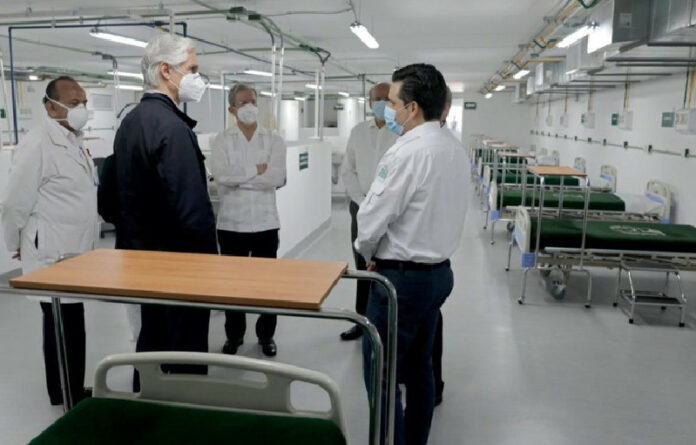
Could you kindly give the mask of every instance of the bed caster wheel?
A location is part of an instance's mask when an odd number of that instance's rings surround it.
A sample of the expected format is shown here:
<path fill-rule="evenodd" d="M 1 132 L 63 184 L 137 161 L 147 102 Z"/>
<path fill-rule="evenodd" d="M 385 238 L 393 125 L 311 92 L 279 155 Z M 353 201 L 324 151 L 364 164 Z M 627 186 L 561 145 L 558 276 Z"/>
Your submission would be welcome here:
<path fill-rule="evenodd" d="M 633 320 L 632 318 L 628 320 L 629 324 L 634 324 L 634 318 Z"/>
<path fill-rule="evenodd" d="M 524 304 L 524 300 L 521 298 L 520 297 L 517 301 L 519 305 L 523 305 Z"/>
<path fill-rule="evenodd" d="M 494 245 L 495 243 L 495 241 L 490 241 L 490 245 Z"/>
<path fill-rule="evenodd" d="M 587 309 L 590 309 L 591 307 L 591 305 L 590 304 L 586 304 L 583 306 Z"/>
<path fill-rule="evenodd" d="M 506 226 L 507 231 L 510 233 L 512 233 L 514 230 L 514 224 L 510 222 L 508 222 Z"/>
<path fill-rule="evenodd" d="M 661 306 L 661 311 L 665 311 L 667 308 L 665 306 Z"/>
<path fill-rule="evenodd" d="M 505 269 L 506 272 L 509 272 L 510 269 L 507 267 Z"/>
<path fill-rule="evenodd" d="M 618 303 L 615 302 L 611 305 L 614 307 L 618 307 Z"/>
<path fill-rule="evenodd" d="M 680 322 L 678 326 L 681 328 L 685 327 L 685 323 L 681 322 Z"/>
<path fill-rule="evenodd" d="M 554 285 L 551 290 L 551 294 L 553 298 L 557 300 L 561 300 L 564 299 L 566 292 L 566 286 L 564 285 Z"/>

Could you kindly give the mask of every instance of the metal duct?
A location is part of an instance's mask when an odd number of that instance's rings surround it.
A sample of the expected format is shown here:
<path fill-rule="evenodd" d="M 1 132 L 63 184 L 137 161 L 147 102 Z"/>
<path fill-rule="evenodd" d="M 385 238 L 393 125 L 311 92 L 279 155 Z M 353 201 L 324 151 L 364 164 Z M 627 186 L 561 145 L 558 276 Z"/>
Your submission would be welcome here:
<path fill-rule="evenodd" d="M 682 45 L 691 46 L 696 46 L 696 14 L 696 0 L 661 0 L 652 2 L 650 36 L 648 44 L 652 46 L 678 46 Z"/>
<path fill-rule="evenodd" d="M 600 50 L 606 51 L 620 48 L 635 42 L 647 40 L 650 14 L 650 0 L 609 0 L 596 7 L 591 16 L 591 22 L 595 22 L 597 26 L 588 38 L 588 52 L 593 53 Z"/>

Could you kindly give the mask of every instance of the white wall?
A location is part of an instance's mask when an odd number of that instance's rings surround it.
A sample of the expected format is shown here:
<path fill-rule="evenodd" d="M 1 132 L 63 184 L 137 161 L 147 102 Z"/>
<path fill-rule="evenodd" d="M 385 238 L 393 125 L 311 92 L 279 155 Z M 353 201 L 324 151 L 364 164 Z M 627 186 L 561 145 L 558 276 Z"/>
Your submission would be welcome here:
<path fill-rule="evenodd" d="M 580 122 L 580 114 L 587 109 L 588 95 L 573 97 L 568 104 L 569 128 L 560 127 L 559 121 L 564 105 L 563 101 L 551 102 L 551 111 L 554 121 L 551 127 L 547 126 L 544 118 L 548 112 L 546 103 L 541 109 L 539 124 L 534 125 L 535 105 L 527 105 L 528 117 L 526 128 L 520 139 L 528 139 L 530 129 L 551 133 L 554 137 L 532 136 L 531 141 L 539 147 L 560 151 L 562 165 L 572 165 L 575 156 L 586 157 L 588 172 L 592 175 L 597 175 L 601 164 L 613 164 L 618 170 L 618 181 L 617 188 L 619 192 L 643 193 L 647 180 L 656 179 L 669 183 L 673 188 L 676 204 L 673 216 L 678 223 L 696 224 L 696 202 L 691 195 L 696 188 L 696 160 L 643 151 L 573 141 L 575 136 L 584 139 L 591 137 L 595 142 L 606 138 L 608 142 L 621 144 L 627 140 L 631 146 L 646 146 L 651 143 L 655 149 L 683 152 L 685 148 L 690 148 L 692 153 L 696 152 L 696 135 L 682 135 L 672 128 L 661 128 L 661 113 L 682 108 L 684 81 L 683 75 L 676 75 L 666 79 L 635 84 L 631 88 L 629 107 L 633 112 L 633 131 L 627 131 L 611 126 L 611 114 L 623 109 L 624 91 L 622 85 L 614 90 L 595 94 L 596 129 L 585 129 Z M 562 139 L 567 133 L 569 140 Z M 557 132 L 561 138 L 554 138 Z M 499 134 L 490 132 L 494 137 Z"/>
<path fill-rule="evenodd" d="M 478 93 L 464 93 L 463 101 L 477 103 L 477 108 L 473 110 L 462 110 L 462 140 L 465 145 L 469 144 L 471 134 L 481 133 L 495 138 L 500 139 L 523 146 L 528 145 L 530 139 L 529 130 L 529 107 L 524 104 L 512 104 L 512 94 L 506 93 L 494 93 L 492 99 L 486 99 Z"/>
<path fill-rule="evenodd" d="M 281 223 L 279 256 L 285 256 L 290 251 L 302 243 L 307 242 L 307 238 L 329 221 L 331 216 L 331 146 L 328 142 L 305 142 L 289 143 L 287 150 L 287 185 L 277 191 L 277 205 Z M 299 171 L 299 156 L 304 152 L 309 154 L 309 168 Z"/>
<path fill-rule="evenodd" d="M 300 105 L 299 101 L 291 100 L 282 100 L 280 108 L 280 124 L 279 133 L 285 141 L 296 141 L 299 139 L 300 117 Z"/>

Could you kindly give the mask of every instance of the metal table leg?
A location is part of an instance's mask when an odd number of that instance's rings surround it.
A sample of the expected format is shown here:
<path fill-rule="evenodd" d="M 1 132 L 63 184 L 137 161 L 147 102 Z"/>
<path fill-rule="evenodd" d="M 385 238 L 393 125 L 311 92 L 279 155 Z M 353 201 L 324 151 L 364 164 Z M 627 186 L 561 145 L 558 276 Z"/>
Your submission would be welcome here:
<path fill-rule="evenodd" d="M 51 299 L 56 347 L 63 400 L 64 413 L 73 407 L 72 392 L 70 387 L 69 370 L 67 359 L 67 350 L 65 341 L 62 311 L 59 297 L 52 297 Z"/>

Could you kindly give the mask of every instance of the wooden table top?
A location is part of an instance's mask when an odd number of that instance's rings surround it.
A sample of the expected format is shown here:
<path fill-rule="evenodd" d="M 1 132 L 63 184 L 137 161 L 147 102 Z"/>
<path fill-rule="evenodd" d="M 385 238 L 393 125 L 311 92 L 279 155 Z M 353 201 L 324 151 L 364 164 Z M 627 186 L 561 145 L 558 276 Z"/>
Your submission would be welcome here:
<path fill-rule="evenodd" d="M 569 167 L 545 166 L 532 166 L 528 168 L 530 172 L 539 176 L 568 176 L 587 177 L 586 173 Z"/>
<path fill-rule="evenodd" d="M 339 262 L 252 258 L 215 255 L 106 249 L 97 249 L 11 280 L 10 285 L 15 288 L 103 295 L 171 299 L 208 303 L 318 310 L 330 292 L 347 269 L 347 263 Z"/>

